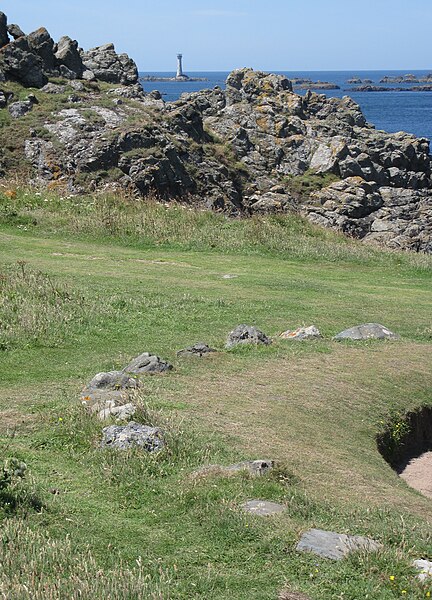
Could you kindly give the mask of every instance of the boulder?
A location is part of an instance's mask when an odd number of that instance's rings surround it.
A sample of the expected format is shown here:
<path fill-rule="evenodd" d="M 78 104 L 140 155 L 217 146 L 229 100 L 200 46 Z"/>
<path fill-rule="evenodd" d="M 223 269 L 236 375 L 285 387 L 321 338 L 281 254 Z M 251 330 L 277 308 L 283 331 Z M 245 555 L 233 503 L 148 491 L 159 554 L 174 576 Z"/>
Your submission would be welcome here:
<path fill-rule="evenodd" d="M 350 328 L 339 333 L 332 339 L 337 340 L 354 340 L 356 341 L 361 340 L 378 339 L 380 340 L 385 339 L 394 340 L 399 339 L 399 335 L 395 334 L 385 327 L 377 323 L 368 323 Z"/>
<path fill-rule="evenodd" d="M 250 203 L 250 212 L 258 214 L 263 213 L 271 213 L 284 212 L 290 207 L 294 207 L 294 199 L 289 195 L 282 193 L 277 193 L 271 191 L 261 194 L 255 194 L 249 198 L 248 203 Z"/>
<path fill-rule="evenodd" d="M 334 560 L 341 560 L 353 552 L 359 551 L 368 552 L 375 552 L 382 548 L 382 545 L 374 540 L 366 537 L 341 534 L 333 532 L 316 529 L 311 529 L 302 536 L 296 547 L 297 551 L 302 552 L 309 552 L 324 558 L 328 558 Z"/>
<path fill-rule="evenodd" d="M 137 67 L 134 61 L 125 54 L 116 54 L 114 45 L 110 43 L 89 50 L 81 54 L 82 60 L 85 70 L 91 71 L 98 80 L 104 81 L 110 83 L 120 83 L 126 85 L 132 85 L 138 83 L 139 76 Z"/>
<path fill-rule="evenodd" d="M 279 514 L 286 510 L 286 506 L 284 505 L 264 500 L 250 500 L 241 505 L 241 508 L 245 511 L 258 516 L 263 516 L 265 517 L 274 515 Z"/>
<path fill-rule="evenodd" d="M 70 72 L 75 74 L 75 78 L 81 78 L 85 69 L 78 48 L 78 42 L 72 39 L 67 36 L 63 36 L 58 42 L 55 56 L 59 64 L 65 66 Z"/>
<path fill-rule="evenodd" d="M 100 410 L 98 414 L 98 418 L 102 421 L 106 420 L 110 418 L 114 418 L 118 421 L 127 421 L 132 418 L 136 411 L 136 408 L 134 404 L 130 403 L 124 405 L 116 406 L 113 402 L 111 404 Z"/>
<path fill-rule="evenodd" d="M 26 37 L 30 50 L 41 58 L 43 71 L 47 74 L 55 74 L 56 68 L 56 61 L 54 53 L 54 42 L 46 28 L 42 27 L 31 33 Z"/>
<path fill-rule="evenodd" d="M 26 87 L 31 87 L 42 88 L 47 82 L 47 78 L 43 71 L 43 63 L 42 59 L 31 51 L 27 38 L 21 37 L 0 49 L 0 68 L 8 79 L 14 80 L 19 82 Z"/>
<path fill-rule="evenodd" d="M 271 344 L 271 339 L 266 336 L 263 332 L 254 326 L 242 325 L 238 325 L 234 330 L 229 333 L 225 347 L 228 349 L 232 348 L 238 345 L 247 344 L 262 344 L 267 345 Z"/>
<path fill-rule="evenodd" d="M 413 561 L 413 567 L 419 572 L 417 577 L 421 582 L 425 582 L 428 580 L 432 579 L 432 561 L 421 559 Z"/>
<path fill-rule="evenodd" d="M 26 35 L 25 34 L 20 27 L 16 24 L 12 24 L 8 25 L 7 29 L 9 33 L 14 39 L 18 39 L 19 37 L 23 37 Z"/>
<path fill-rule="evenodd" d="M 0 90 L 0 109 L 2 109 L 6 107 L 7 105 L 7 97 L 3 90 Z"/>
<path fill-rule="evenodd" d="M 83 391 L 81 395 L 81 403 L 90 413 L 95 414 L 107 408 L 114 407 L 123 406 L 130 403 L 130 400 L 132 396 L 130 389 L 118 389 L 120 390 L 105 388 L 91 388 L 93 389 Z"/>
<path fill-rule="evenodd" d="M 280 338 L 291 340 L 302 341 L 310 339 L 316 339 L 321 338 L 320 332 L 314 325 L 307 327 L 301 327 L 295 330 L 288 330 L 280 334 Z"/>
<path fill-rule="evenodd" d="M 74 91 L 79 92 L 83 92 L 86 90 L 85 86 L 81 81 L 75 80 L 71 80 L 69 85 L 71 86 Z"/>
<path fill-rule="evenodd" d="M 82 75 L 82 79 L 86 80 L 87 81 L 92 81 L 96 80 L 95 74 L 90 70 L 89 69 L 85 69 Z"/>
<path fill-rule="evenodd" d="M 139 387 L 139 383 L 136 378 L 122 371 L 114 371 L 110 372 L 102 372 L 97 374 L 89 383 L 83 394 L 94 390 L 107 389 L 115 390 L 120 389 L 135 389 Z"/>
<path fill-rule="evenodd" d="M 123 370 L 123 373 L 138 375 L 162 373 L 172 370 L 173 366 L 159 357 L 146 352 L 133 359 Z"/>
<path fill-rule="evenodd" d="M 101 447 L 105 449 L 114 448 L 112 449 L 127 450 L 135 447 L 140 448 L 149 452 L 158 452 L 165 446 L 162 430 L 156 427 L 149 427 L 133 421 L 124 426 L 113 425 L 103 429 L 103 435 L 101 443 Z"/>
<path fill-rule="evenodd" d="M 53 83 L 49 82 L 51 83 L 48 83 L 44 86 L 41 89 L 42 92 L 50 94 L 60 94 L 65 92 L 66 90 L 66 86 Z"/>
<path fill-rule="evenodd" d="M 188 357 L 193 356 L 202 357 L 211 353 L 217 352 L 216 350 L 210 347 L 206 343 L 200 342 L 181 350 L 177 351 L 177 356 L 184 357 Z"/>
<path fill-rule="evenodd" d="M 34 102 L 28 100 L 24 101 L 15 102 L 9 105 L 8 110 L 12 117 L 16 119 L 22 117 L 30 111 L 32 110 Z"/>
<path fill-rule="evenodd" d="M 2 12 L 0 12 L 0 48 L 8 44 L 10 40 L 9 40 L 7 24 L 7 19 L 6 15 Z"/>

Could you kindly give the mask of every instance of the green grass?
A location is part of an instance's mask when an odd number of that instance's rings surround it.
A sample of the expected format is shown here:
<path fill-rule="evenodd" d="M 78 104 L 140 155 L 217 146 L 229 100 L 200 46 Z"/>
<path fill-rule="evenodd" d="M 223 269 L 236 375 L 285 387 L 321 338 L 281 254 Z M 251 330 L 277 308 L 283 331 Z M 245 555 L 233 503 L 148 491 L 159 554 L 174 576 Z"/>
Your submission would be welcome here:
<path fill-rule="evenodd" d="M 84 598 L 275 599 L 284 587 L 307 594 L 314 600 L 424 598 L 432 588 L 415 582 L 411 560 L 432 556 L 432 503 L 402 482 L 377 452 L 375 436 L 393 414 L 431 403 L 430 257 L 379 251 L 312 226 L 295 216 L 230 221 L 221 216 L 177 207 L 102 197 L 70 198 L 18 190 L 16 198 L 4 196 L 0 204 L 0 260 L 3 266 L 0 330 L 6 340 L 0 353 L 2 456 L 15 456 L 27 464 L 27 491 L 39 499 L 42 509 L 25 502 L 5 515 L 1 553 L 0 591 L 6 598 L 63 598 Z M 136 419 L 161 426 L 167 433 L 168 447 L 158 455 L 104 453 L 97 448 L 102 425 L 85 414 L 79 403 L 79 392 L 96 372 L 123 367 L 133 355 L 150 350 L 175 363 L 171 374 L 146 378 L 142 389 L 143 406 Z M 302 532 L 311 526 L 374 537 L 385 545 L 377 555 L 356 555 L 338 564 L 295 552 L 295 544 Z M 246 476 L 193 478 L 192 472 L 202 464 L 228 464 L 251 458 L 274 458 L 282 464 L 277 472 L 256 480 Z M 400 343 L 337 344 L 330 338 L 344 327 L 375 320 L 402 334 Z M 223 351 L 226 333 L 242 322 L 255 324 L 276 339 L 271 346 Z M 279 516 L 264 520 L 242 513 L 239 504 L 252 497 L 284 502 L 288 509 Z M 294 344 L 276 338 L 282 330 L 315 323 L 325 339 L 309 344 Z M 221 350 L 205 360 L 176 358 L 176 350 L 201 340 Z"/>

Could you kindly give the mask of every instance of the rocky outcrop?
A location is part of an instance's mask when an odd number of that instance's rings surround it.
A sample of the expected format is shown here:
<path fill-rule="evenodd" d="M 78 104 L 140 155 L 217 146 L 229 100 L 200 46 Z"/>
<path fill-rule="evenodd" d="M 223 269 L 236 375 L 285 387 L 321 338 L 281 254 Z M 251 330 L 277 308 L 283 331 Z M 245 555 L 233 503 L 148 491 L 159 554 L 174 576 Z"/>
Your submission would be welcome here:
<path fill-rule="evenodd" d="M 83 52 L 71 38 L 63 37 L 56 45 L 44 28 L 25 36 L 21 36 L 0 48 L 0 75 L 28 86 L 43 87 L 44 92 L 59 96 L 58 107 L 39 123 L 38 131 L 49 132 L 38 136 L 34 127 L 24 142 L 25 156 L 38 180 L 65 186 L 69 192 L 88 192 L 109 185 L 143 197 L 152 192 L 165 200 L 175 198 L 235 216 L 297 211 L 316 224 L 338 230 L 352 237 L 398 249 L 432 252 L 431 163 L 428 140 L 405 133 L 387 134 L 368 124 L 358 105 L 350 98 L 331 98 L 309 91 L 303 97 L 294 93 L 291 81 L 283 76 L 245 69 L 236 70 L 229 75 L 225 90 L 218 88 L 182 95 L 178 101 L 166 104 L 158 93 L 145 94 L 139 84 L 136 65 L 127 55 L 117 54 L 112 43 Z M 57 73 L 70 82 L 46 86 L 48 76 Z M 0 19 L 0 35 L 8 36 L 6 21 Z M 101 80 L 113 87 L 99 86 L 94 81 Z"/>
<path fill-rule="evenodd" d="M 9 43 L 9 40 L 7 24 L 7 19 L 6 15 L 2 12 L 0 12 L 0 49 L 4 46 Z"/>
<path fill-rule="evenodd" d="M 138 83 L 138 71 L 136 65 L 133 60 L 129 58 L 127 54 L 122 54 L 118 55 L 115 51 L 114 45 L 110 43 L 90 50 L 82 53 L 82 61 L 86 69 L 94 74 L 95 78 L 110 83 L 128 85 L 132 85 Z"/>
<path fill-rule="evenodd" d="M 13 42 L 9 43 L 0 49 L 0 69 L 5 76 L 5 79 L 19 82 L 26 87 L 34 87 L 39 88 L 44 86 L 49 81 L 43 71 L 43 63 L 41 58 L 31 50 L 27 38 L 21 37 Z"/>
<path fill-rule="evenodd" d="M 57 62 L 65 67 L 73 74 L 73 78 L 81 78 L 85 70 L 78 48 L 78 42 L 72 39 L 67 36 L 63 36 L 59 41 L 57 45 L 57 49 L 55 56 Z"/>
<path fill-rule="evenodd" d="M 66 36 L 62 37 L 56 45 L 46 28 L 42 27 L 26 36 L 18 25 L 12 24 L 8 26 L 6 15 L 0 12 L 0 70 L 4 75 L 6 80 L 16 81 L 27 87 L 42 88 L 47 82 L 49 77 L 61 77 L 71 80 L 83 78 L 87 80 L 97 79 L 113 83 L 120 83 L 124 85 L 138 84 L 138 72 L 134 61 L 125 54 L 117 54 L 112 43 L 82 53 L 82 58 L 78 46 L 78 42 Z M 83 65 L 83 57 L 94 69 Z M 10 42 L 9 33 L 15 40 Z"/>

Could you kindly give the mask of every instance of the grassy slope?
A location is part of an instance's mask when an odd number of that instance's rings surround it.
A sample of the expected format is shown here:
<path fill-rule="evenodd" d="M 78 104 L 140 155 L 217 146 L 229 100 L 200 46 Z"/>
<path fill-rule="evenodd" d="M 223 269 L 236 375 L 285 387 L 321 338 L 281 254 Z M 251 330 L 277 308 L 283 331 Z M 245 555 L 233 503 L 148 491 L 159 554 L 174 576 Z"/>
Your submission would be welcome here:
<path fill-rule="evenodd" d="M 26 520 L 35 531 L 47 529 L 55 540 L 69 534 L 76 553 L 89 542 L 99 564 L 112 568 L 120 557 L 130 566 L 141 555 L 145 570 L 162 581 L 164 598 L 274 598 L 285 582 L 315 599 L 424 597 L 428 589 L 413 583 L 410 559 L 432 554 L 430 534 L 432 503 L 407 487 L 387 466 L 376 451 L 374 437 L 382 421 L 395 409 L 409 409 L 431 400 L 430 260 L 373 252 L 331 234 L 321 235 L 297 222 L 284 229 L 277 221 L 260 224 L 266 233 L 257 245 L 248 238 L 253 227 L 259 232 L 260 222 L 233 223 L 228 236 L 217 217 L 197 216 L 174 209 L 175 216 L 148 208 L 147 218 L 181 232 L 171 248 L 153 233 L 140 245 L 140 236 L 111 235 L 91 214 L 85 221 L 81 210 L 67 218 L 34 205 L 18 208 L 18 219 L 25 215 L 29 223 L 37 212 L 38 225 L 23 231 L 6 218 L 0 234 L 0 261 L 9 265 L 21 260 L 49 274 L 53 280 L 69 285 L 101 305 L 103 317 L 75 327 L 57 348 L 19 346 L 0 355 L 2 386 L 0 401 L 2 434 L 17 427 L 10 449 L 27 462 L 48 506 L 41 514 L 31 512 Z M 176 370 L 168 376 L 147 378 L 143 392 L 149 408 L 172 422 L 176 451 L 158 458 L 106 456 L 95 448 L 101 426 L 84 418 L 76 401 L 81 386 L 97 372 L 123 366 L 129 358 L 147 349 L 175 362 Z M 277 340 L 271 347 L 224 352 L 201 361 L 175 359 L 175 351 L 200 339 L 222 349 L 227 332 L 240 322 L 256 324 L 270 335 L 304 324 L 317 324 L 326 340 L 302 345 Z M 294 553 L 294 544 L 302 530 L 314 526 L 373 536 L 384 542 L 386 550 L 377 557 L 355 557 L 337 564 Z M 191 480 L 189 473 L 200 464 L 262 457 L 281 459 L 286 465 L 282 479 L 249 480 L 243 477 Z M 380 321 L 403 336 L 399 343 L 344 345 L 330 341 L 331 336 L 347 326 L 366 321 Z M 283 515 L 264 521 L 241 514 L 237 505 L 252 496 L 282 501 L 289 507 Z M 62 494 L 50 497 L 49 488 L 58 488 Z M 282 252 L 275 251 L 278 234 Z M 236 274 L 238 278 L 224 279 L 224 274 Z M 312 248 L 321 247 L 321 259 Z"/>

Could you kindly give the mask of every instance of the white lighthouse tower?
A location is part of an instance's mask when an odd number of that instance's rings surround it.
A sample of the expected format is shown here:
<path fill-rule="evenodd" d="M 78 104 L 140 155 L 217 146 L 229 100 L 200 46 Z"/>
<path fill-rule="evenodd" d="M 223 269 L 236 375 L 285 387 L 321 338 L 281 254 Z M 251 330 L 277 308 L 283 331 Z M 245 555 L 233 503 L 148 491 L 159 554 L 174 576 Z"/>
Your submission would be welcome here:
<path fill-rule="evenodd" d="M 182 61 L 183 56 L 180 52 L 178 55 L 177 53 L 177 69 L 176 78 L 184 78 L 185 76 L 183 72 Z"/>

